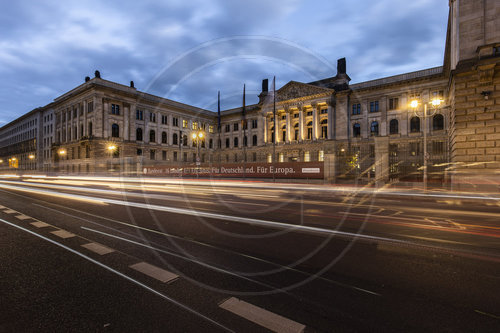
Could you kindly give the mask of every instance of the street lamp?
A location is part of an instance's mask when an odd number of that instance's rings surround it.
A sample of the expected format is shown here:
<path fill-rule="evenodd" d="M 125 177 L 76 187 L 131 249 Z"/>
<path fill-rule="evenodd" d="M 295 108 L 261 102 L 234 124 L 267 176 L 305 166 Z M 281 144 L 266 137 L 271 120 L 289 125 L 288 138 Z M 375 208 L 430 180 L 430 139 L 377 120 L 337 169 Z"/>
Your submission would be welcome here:
<path fill-rule="evenodd" d="M 108 152 L 109 150 L 110 155 L 110 159 L 109 163 L 110 169 L 108 170 L 112 172 L 114 171 L 114 167 L 112 159 L 114 155 L 118 148 L 117 146 L 113 144 L 109 144 L 107 147 Z"/>
<path fill-rule="evenodd" d="M 423 103 L 424 107 L 423 120 L 423 142 L 424 148 L 423 171 L 423 179 L 424 191 L 427 191 L 427 182 L 428 178 L 427 167 L 427 162 L 429 158 L 427 150 L 427 117 L 434 115 L 437 109 L 443 102 L 443 100 L 439 98 L 435 98 L 429 103 Z M 410 101 L 410 107 L 414 110 L 415 116 L 418 107 L 420 103 L 417 99 Z M 427 114 L 428 104 L 430 104 L 434 111 L 433 113 L 429 115 Z"/>
<path fill-rule="evenodd" d="M 196 140 L 197 147 L 196 164 L 198 168 L 200 165 L 200 140 L 202 140 L 204 136 L 204 132 L 200 130 L 201 131 L 193 132 L 192 135 L 192 139 L 195 140 Z M 197 179 L 199 175 L 199 169 L 197 173 Z"/>

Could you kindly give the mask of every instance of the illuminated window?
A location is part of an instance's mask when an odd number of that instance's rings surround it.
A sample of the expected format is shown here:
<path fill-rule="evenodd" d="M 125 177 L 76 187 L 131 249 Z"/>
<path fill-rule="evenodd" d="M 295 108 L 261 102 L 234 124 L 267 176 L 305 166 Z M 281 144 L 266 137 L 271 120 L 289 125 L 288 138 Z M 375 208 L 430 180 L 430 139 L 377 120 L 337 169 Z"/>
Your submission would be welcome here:
<path fill-rule="evenodd" d="M 318 161 L 320 161 L 320 162 L 324 161 L 324 151 L 322 150 L 321 149 L 318 153 Z"/>
<path fill-rule="evenodd" d="M 272 155 L 271 154 L 267 154 L 267 163 L 272 163 Z"/>
<path fill-rule="evenodd" d="M 192 124 L 192 128 L 193 130 L 197 130 L 198 128 L 198 123 L 197 122 L 193 122 Z"/>
<path fill-rule="evenodd" d="M 279 153 L 279 162 L 282 163 L 284 162 L 284 153 L 280 152 L 282 153 Z"/>
<path fill-rule="evenodd" d="M 209 133 L 214 133 L 214 126 L 213 125 L 209 125 Z"/>
<path fill-rule="evenodd" d="M 308 151 L 304 152 L 304 162 L 310 162 L 310 153 L 311 152 Z"/>
<path fill-rule="evenodd" d="M 183 119 L 185 120 L 182 121 L 183 127 L 184 128 L 188 128 L 188 120 Z"/>

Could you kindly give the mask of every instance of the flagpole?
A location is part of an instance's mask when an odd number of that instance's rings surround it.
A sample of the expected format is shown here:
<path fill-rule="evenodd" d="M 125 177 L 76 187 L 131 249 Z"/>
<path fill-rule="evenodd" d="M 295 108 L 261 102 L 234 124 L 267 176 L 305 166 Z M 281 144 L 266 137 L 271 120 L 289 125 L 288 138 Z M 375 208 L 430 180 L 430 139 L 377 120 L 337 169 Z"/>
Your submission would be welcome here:
<path fill-rule="evenodd" d="M 243 94 L 243 99 L 242 116 L 243 141 L 243 155 L 244 153 L 243 162 L 243 177 L 245 180 L 246 176 L 246 162 L 247 158 L 246 151 L 246 145 L 248 140 L 245 140 L 246 136 L 245 124 L 246 120 L 246 105 L 245 98 L 246 90 L 246 86 L 244 83 Z"/>
<path fill-rule="evenodd" d="M 277 131 L 276 120 L 276 88 L 275 75 L 273 78 L 273 116 L 274 122 L 273 127 L 274 125 L 273 138 L 273 154 L 272 159 L 273 165 L 272 163 L 273 169 L 273 182 L 275 182 L 275 174 L 274 170 L 276 155 L 276 144 L 277 134 L 276 136 Z"/>
<path fill-rule="evenodd" d="M 219 173 L 220 175 L 221 165 L 221 127 L 220 100 L 220 91 L 218 91 L 218 125 L 217 123 L 218 131 L 218 141 L 216 147 L 217 145 L 218 155 L 218 165 Z"/>

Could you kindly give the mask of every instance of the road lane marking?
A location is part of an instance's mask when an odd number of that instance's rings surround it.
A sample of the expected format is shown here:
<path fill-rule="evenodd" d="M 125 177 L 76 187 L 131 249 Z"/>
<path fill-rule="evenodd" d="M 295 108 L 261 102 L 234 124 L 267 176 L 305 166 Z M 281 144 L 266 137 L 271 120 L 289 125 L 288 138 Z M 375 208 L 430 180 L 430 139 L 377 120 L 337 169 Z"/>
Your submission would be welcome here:
<path fill-rule="evenodd" d="M 20 215 L 14 216 L 18 219 L 21 220 L 32 219 L 30 218 L 32 217 L 28 216 L 22 214 Z"/>
<path fill-rule="evenodd" d="M 235 333 L 235 331 L 189 307 L 186 305 L 144 284 L 112 268 L 79 252 L 53 240 L 30 230 L 24 228 L 15 224 L 2 219 L 0 221 L 11 226 L 24 231 L 30 234 L 62 248 L 91 262 L 123 278 L 141 287 L 166 300 L 195 315 L 227 331 Z"/>
<path fill-rule="evenodd" d="M 234 297 L 233 296 L 219 305 L 222 308 L 248 320 L 253 322 L 274 332 L 285 333 L 299 333 L 304 331 L 305 325 L 299 323 L 274 313 L 246 302 L 240 300 Z"/>
<path fill-rule="evenodd" d="M 409 235 L 403 235 L 402 233 L 402 236 L 410 238 L 429 241 L 434 242 L 446 243 L 453 244 L 467 245 L 471 245 L 472 244 L 468 243 L 453 241 L 442 239 L 433 238 L 417 236 Z"/>
<path fill-rule="evenodd" d="M 32 225 L 38 228 L 46 227 L 50 226 L 50 225 L 46 223 L 41 221 L 39 221 L 30 223 Z"/>
<path fill-rule="evenodd" d="M 474 310 L 475 312 L 480 314 L 483 315 L 493 318 L 498 319 L 500 319 L 500 316 L 499 316 L 492 314 L 488 313 L 478 310 Z"/>
<path fill-rule="evenodd" d="M 8 208 L 2 205 L 0 205 L 0 209 L 5 209 Z"/>
<path fill-rule="evenodd" d="M 83 247 L 87 249 L 100 255 L 103 255 L 111 253 L 115 251 L 115 250 L 112 249 L 100 244 L 96 243 L 87 243 L 89 244 L 80 245 Z"/>
<path fill-rule="evenodd" d="M 17 213 L 17 211 L 11 209 L 7 209 L 7 210 L 2 211 L 7 214 L 10 214 Z"/>
<path fill-rule="evenodd" d="M 160 281 L 164 283 L 170 283 L 180 277 L 175 274 L 163 269 L 145 262 L 141 262 L 130 266 L 129 267 L 151 277 Z"/>
<path fill-rule="evenodd" d="M 61 238 L 65 239 L 75 237 L 76 235 L 65 230 L 60 229 L 60 230 L 55 231 L 51 232 L 53 234 Z"/>

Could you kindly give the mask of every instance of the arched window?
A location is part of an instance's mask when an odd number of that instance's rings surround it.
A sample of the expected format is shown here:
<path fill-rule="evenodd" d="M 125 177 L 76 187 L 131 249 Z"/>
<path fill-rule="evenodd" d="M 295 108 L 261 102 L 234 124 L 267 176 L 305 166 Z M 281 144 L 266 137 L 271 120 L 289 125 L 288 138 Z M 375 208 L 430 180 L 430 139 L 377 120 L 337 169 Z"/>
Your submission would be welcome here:
<path fill-rule="evenodd" d="M 390 134 L 398 134 L 399 129 L 398 128 L 398 120 L 396 119 L 392 119 L 390 122 L 389 126 L 390 128 Z"/>
<path fill-rule="evenodd" d="M 209 139 L 209 149 L 212 149 L 213 147 L 213 139 L 211 139 L 213 138 Z"/>
<path fill-rule="evenodd" d="M 252 145 L 255 146 L 257 146 L 257 135 L 253 135 L 252 141 Z"/>
<path fill-rule="evenodd" d="M 443 130 L 444 128 L 444 118 L 442 114 L 436 114 L 433 118 L 433 130 Z"/>
<path fill-rule="evenodd" d="M 168 137 L 166 132 L 162 132 L 162 142 L 163 144 L 167 144 L 168 142 Z"/>
<path fill-rule="evenodd" d="M 307 139 L 310 140 L 313 138 L 313 132 L 312 121 L 309 121 L 306 126 L 307 126 Z"/>
<path fill-rule="evenodd" d="M 119 137 L 119 128 L 118 124 L 113 124 L 111 128 L 111 133 L 112 135 L 110 136 L 115 137 Z"/>
<path fill-rule="evenodd" d="M 149 135 L 149 142 L 153 142 L 157 141 L 155 139 L 155 132 L 154 130 L 150 130 Z"/>
<path fill-rule="evenodd" d="M 328 131 L 327 133 L 328 125 L 328 121 L 327 119 L 323 119 L 320 124 L 321 124 L 321 138 L 323 139 L 327 139 L 328 137 Z"/>
<path fill-rule="evenodd" d="M 286 125 L 283 125 L 282 130 L 282 142 L 286 142 Z"/>
<path fill-rule="evenodd" d="M 297 141 L 299 137 L 299 123 L 296 123 L 294 126 L 294 140 Z"/>
<path fill-rule="evenodd" d="M 417 117 L 412 117 L 410 120 L 410 132 L 414 133 L 416 132 L 420 132 L 420 119 Z"/>
<path fill-rule="evenodd" d="M 93 131 L 92 122 L 89 122 L 88 125 L 88 135 L 90 138 L 93 134 Z"/>
<path fill-rule="evenodd" d="M 361 135 L 361 127 L 359 123 L 355 123 L 353 126 L 353 137 L 360 137 Z"/>
<path fill-rule="evenodd" d="M 226 138 L 225 144 L 226 148 L 229 148 L 230 146 L 230 139 L 228 138 Z"/>
<path fill-rule="evenodd" d="M 235 137 L 234 140 L 234 147 L 238 147 L 238 142 L 239 144 L 238 140 L 238 137 Z"/>
<path fill-rule="evenodd" d="M 177 133 L 174 133 L 173 136 L 173 144 L 176 145 L 178 144 L 178 137 Z"/>
<path fill-rule="evenodd" d="M 182 142 L 183 146 L 187 146 L 188 144 L 188 139 L 187 135 L 183 135 L 182 140 Z"/>
<path fill-rule="evenodd" d="M 137 128 L 136 131 L 136 140 L 139 141 L 143 141 L 143 133 L 142 128 Z"/>
<path fill-rule="evenodd" d="M 248 141 L 247 136 L 244 136 L 243 139 L 243 145 L 245 148 L 248 144 Z"/>
<path fill-rule="evenodd" d="M 370 129 L 371 136 L 378 136 L 379 134 L 379 123 L 377 121 L 373 121 L 371 124 Z"/>

